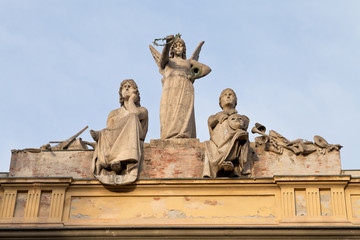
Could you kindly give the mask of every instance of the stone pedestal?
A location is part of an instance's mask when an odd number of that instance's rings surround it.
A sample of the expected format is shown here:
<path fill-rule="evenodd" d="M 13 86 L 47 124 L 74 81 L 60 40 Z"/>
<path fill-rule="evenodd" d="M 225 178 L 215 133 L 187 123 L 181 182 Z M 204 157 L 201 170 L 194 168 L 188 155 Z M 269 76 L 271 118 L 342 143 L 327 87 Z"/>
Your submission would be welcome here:
<path fill-rule="evenodd" d="M 32 152 L 24 150 L 16 150 L 12 151 L 12 155 L 9 174 L 9 177 L 62 177 L 85 178 L 94 178 L 91 172 L 91 163 L 93 154 L 93 150 L 86 150 L 50 151 Z"/>
<path fill-rule="evenodd" d="M 144 159 L 140 173 L 140 178 L 201 178 L 203 169 L 203 150 L 199 141 L 199 139 L 171 139 L 167 140 L 157 139 L 151 139 L 150 144 L 146 144 L 144 148 Z"/>
<path fill-rule="evenodd" d="M 280 155 L 269 151 L 265 151 L 261 148 L 255 148 L 252 143 L 253 154 L 252 155 L 252 172 L 251 177 L 272 177 L 275 175 L 339 175 L 341 172 L 340 152 L 335 150 L 325 154 L 322 154 L 317 151 L 305 156 L 301 155 L 297 155 L 290 150 L 284 149 L 284 153 Z"/>

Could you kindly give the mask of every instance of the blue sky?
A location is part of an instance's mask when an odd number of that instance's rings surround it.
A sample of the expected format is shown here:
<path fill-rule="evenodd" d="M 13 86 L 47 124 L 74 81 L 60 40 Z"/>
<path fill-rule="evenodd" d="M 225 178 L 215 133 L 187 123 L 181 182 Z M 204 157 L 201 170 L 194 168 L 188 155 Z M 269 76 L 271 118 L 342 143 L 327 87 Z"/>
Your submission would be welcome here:
<path fill-rule="evenodd" d="M 205 40 L 199 60 L 211 67 L 212 71 L 209 75 L 195 82 L 195 112 L 198 137 L 202 141 L 208 140 L 207 118 L 220 110 L 218 103 L 219 93 L 225 88 L 233 88 L 238 96 L 238 111 L 250 117 L 250 130 L 256 121 L 292 140 L 299 138 L 311 140 L 315 134 L 322 136 L 330 143 L 344 145 L 341 151 L 342 169 L 360 169 L 357 150 L 358 146 L 356 138 L 360 133 L 358 125 L 360 121 L 360 66 L 360 2 L 320 0 L 310 1 L 139 1 L 36 1 L 0 0 L 0 80 L 2 84 L 0 98 L 1 127 L 0 150 L 0 171 L 8 171 L 12 149 L 38 147 L 53 140 L 65 140 L 87 125 L 94 130 L 105 128 L 108 112 L 118 107 L 118 88 L 123 79 L 133 78 L 138 84 L 141 94 L 141 104 L 149 110 L 149 130 L 146 140 L 160 138 L 159 107 L 161 92 L 161 76 L 148 48 L 153 40 L 171 34 L 181 33 L 187 45 L 187 55 L 190 56 L 200 41 Z M 81 137 L 86 140 L 92 140 L 86 131 Z"/>

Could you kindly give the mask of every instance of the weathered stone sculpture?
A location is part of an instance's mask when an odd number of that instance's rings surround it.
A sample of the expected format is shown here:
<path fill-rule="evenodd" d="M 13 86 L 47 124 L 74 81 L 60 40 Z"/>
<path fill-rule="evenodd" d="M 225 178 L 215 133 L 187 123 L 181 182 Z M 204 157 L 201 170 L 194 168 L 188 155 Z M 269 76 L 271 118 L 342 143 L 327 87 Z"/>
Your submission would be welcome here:
<path fill-rule="evenodd" d="M 174 36 L 168 36 L 166 39 L 166 43 L 161 54 L 154 48 L 150 45 L 151 52 L 159 68 L 160 72 L 163 76 L 162 82 L 163 88 L 160 106 L 161 139 L 180 138 L 196 138 L 196 134 L 194 108 L 194 89 L 193 84 L 196 79 L 203 77 L 210 73 L 211 69 L 207 66 L 198 62 L 200 50 L 204 42 L 200 43 L 190 59 L 186 60 L 186 49 L 185 42 L 180 38 L 174 38 Z"/>
<path fill-rule="evenodd" d="M 244 115 L 239 115 L 235 108 L 237 104 L 237 98 L 235 92 L 229 88 L 222 91 L 219 100 L 219 104 L 223 111 L 209 117 L 208 122 L 210 137 L 210 141 L 205 142 L 205 159 L 203 177 L 209 177 L 213 178 L 227 176 L 231 177 L 235 176 L 248 175 L 250 172 L 248 161 L 249 149 L 249 143 L 247 130 L 249 122 L 249 118 Z"/>
<path fill-rule="evenodd" d="M 84 149 L 84 150 L 88 149 L 87 144 L 89 145 L 93 144 L 82 140 L 81 138 L 76 138 L 79 136 L 89 127 L 87 126 L 84 128 L 76 134 L 68 139 L 64 141 L 52 141 L 49 143 L 60 143 L 52 148 L 50 144 L 48 144 L 41 147 L 41 148 L 45 150 L 73 150 Z"/>
<path fill-rule="evenodd" d="M 92 170 L 95 177 L 99 179 L 103 183 L 113 185 L 128 184 L 133 182 L 137 179 L 138 173 L 138 167 L 143 155 L 143 144 L 148 128 L 148 113 L 146 108 L 140 106 L 140 96 L 137 85 L 134 80 L 130 79 L 122 81 L 119 92 L 121 107 L 110 112 L 107 121 L 107 127 L 100 131 L 96 131 L 90 130 L 91 135 L 96 142 L 92 166 Z"/>
<path fill-rule="evenodd" d="M 326 154 L 326 153 L 334 150 L 338 151 L 343 147 L 338 144 L 329 144 L 325 139 L 320 136 L 314 136 L 314 142 L 309 141 L 301 139 L 297 139 L 292 141 L 290 141 L 275 131 L 270 129 L 268 136 L 266 133 L 266 127 L 259 123 L 256 123 L 252 129 L 252 133 L 257 133 L 263 136 L 255 137 L 255 146 L 258 147 L 263 146 L 264 150 L 273 152 L 278 154 L 282 154 L 285 149 L 289 150 L 298 155 L 303 155 L 305 156 L 314 152 L 318 151 L 322 154 Z"/>

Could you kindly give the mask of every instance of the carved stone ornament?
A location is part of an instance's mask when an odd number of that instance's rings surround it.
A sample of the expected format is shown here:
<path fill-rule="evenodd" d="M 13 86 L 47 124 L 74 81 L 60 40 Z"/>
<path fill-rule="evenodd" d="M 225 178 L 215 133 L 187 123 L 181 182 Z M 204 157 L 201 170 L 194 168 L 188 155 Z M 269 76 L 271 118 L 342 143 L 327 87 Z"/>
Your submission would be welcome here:
<path fill-rule="evenodd" d="M 172 35 L 166 38 L 166 42 L 161 55 L 153 46 L 149 46 L 152 54 L 159 68 L 160 73 L 163 75 L 162 82 L 163 88 L 160 106 L 160 115 L 161 139 L 182 138 L 196 138 L 196 134 L 194 108 L 194 89 L 193 84 L 196 79 L 206 76 L 212 70 L 207 66 L 199 62 L 198 61 L 201 48 L 204 43 L 204 41 L 199 44 L 190 59 L 186 59 L 186 49 L 185 42 L 180 38 L 176 38 Z"/>
<path fill-rule="evenodd" d="M 137 85 L 134 80 L 129 79 L 122 82 L 119 91 L 121 107 L 110 112 L 107 121 L 107 127 L 99 131 L 90 130 L 91 135 L 96 142 L 92 165 L 92 170 L 95 177 L 105 184 L 114 185 L 128 184 L 136 181 L 138 174 L 138 170 L 139 164 L 143 157 L 143 145 L 148 127 L 148 113 L 146 108 L 140 106 L 140 96 Z"/>
<path fill-rule="evenodd" d="M 266 133 L 266 127 L 260 123 L 256 123 L 252 129 L 252 133 L 257 133 L 263 136 L 255 137 L 255 146 L 258 147 L 263 146 L 266 151 L 270 151 L 278 154 L 282 154 L 285 149 L 289 150 L 297 155 L 301 155 L 300 154 L 305 156 L 312 153 L 316 151 L 320 152 L 322 154 L 326 154 L 326 153 L 334 150 L 338 151 L 343 147 L 338 144 L 329 144 L 325 139 L 320 136 L 314 136 L 314 142 L 309 141 L 301 139 L 297 139 L 292 141 L 290 141 L 278 133 L 270 129 L 268 136 Z"/>
<path fill-rule="evenodd" d="M 249 142 L 247 129 L 249 123 L 249 119 L 247 116 L 238 114 L 235 108 L 237 101 L 236 93 L 231 89 L 225 89 L 221 94 L 219 100 L 219 104 L 223 111 L 209 117 L 208 122 L 210 136 L 210 140 L 205 142 L 205 160 L 203 173 L 203 177 L 208 177 L 212 178 L 221 177 L 230 177 L 246 175 L 250 174 L 249 164 Z"/>

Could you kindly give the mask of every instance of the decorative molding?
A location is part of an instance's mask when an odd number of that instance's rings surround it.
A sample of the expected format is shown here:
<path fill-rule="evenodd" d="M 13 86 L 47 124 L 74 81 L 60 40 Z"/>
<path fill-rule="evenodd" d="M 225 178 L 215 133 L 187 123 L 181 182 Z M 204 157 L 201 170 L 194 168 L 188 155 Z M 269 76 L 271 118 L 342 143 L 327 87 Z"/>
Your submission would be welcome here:
<path fill-rule="evenodd" d="M 294 188 L 282 188 L 281 191 L 282 210 L 282 214 L 284 218 L 288 218 L 296 216 L 295 215 L 295 205 L 294 192 Z"/>
<path fill-rule="evenodd" d="M 1 208 L 0 211 L 0 217 L 3 218 L 9 218 L 13 217 L 14 213 L 15 206 L 17 194 L 17 190 L 15 189 L 5 189 L 4 191 Z"/>
<path fill-rule="evenodd" d="M 55 220 L 61 220 L 62 215 L 63 211 L 64 202 L 65 192 L 66 188 L 55 188 L 52 192 L 51 202 L 50 207 L 49 218 Z"/>
<path fill-rule="evenodd" d="M 319 189 L 317 188 L 306 188 L 306 192 L 307 210 L 308 216 L 319 216 L 321 215 L 320 200 Z"/>
<path fill-rule="evenodd" d="M 34 218 L 38 216 L 40 202 L 41 190 L 38 188 L 33 188 L 28 191 L 28 195 L 26 204 L 25 215 L 26 218 Z"/>
<path fill-rule="evenodd" d="M 331 188 L 331 195 L 333 206 L 333 212 L 334 216 L 341 216 L 346 217 L 345 204 L 344 188 Z"/>

